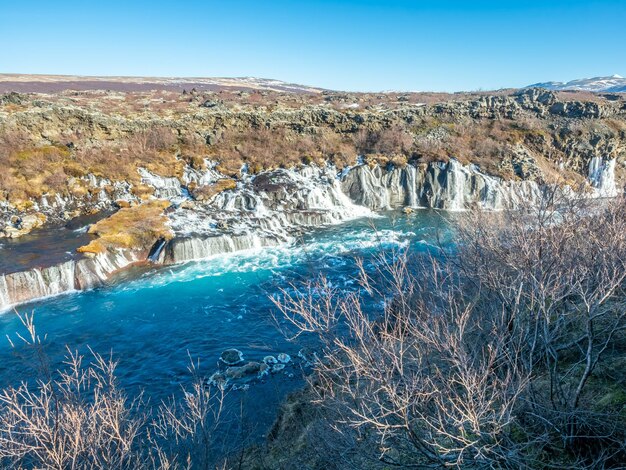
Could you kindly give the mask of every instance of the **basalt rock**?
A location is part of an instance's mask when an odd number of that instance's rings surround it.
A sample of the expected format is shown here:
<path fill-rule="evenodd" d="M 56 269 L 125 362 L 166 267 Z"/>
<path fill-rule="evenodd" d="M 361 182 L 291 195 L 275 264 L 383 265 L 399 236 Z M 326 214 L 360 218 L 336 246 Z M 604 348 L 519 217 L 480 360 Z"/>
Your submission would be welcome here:
<path fill-rule="evenodd" d="M 7 238 L 18 238 L 31 232 L 31 231 L 44 225 L 47 219 L 45 215 L 40 213 L 26 214 L 22 217 L 18 216 L 12 216 L 10 219 L 8 224 L 2 229 L 0 229 L 0 238 L 6 237 Z"/>
<path fill-rule="evenodd" d="M 61 219 L 64 214 L 83 214 L 115 207 L 115 201 L 122 200 L 132 204 L 139 201 L 138 186 L 150 188 L 149 195 L 184 203 L 193 185 L 206 186 L 225 176 L 217 172 L 214 165 L 202 170 L 199 165 L 183 165 L 183 155 L 188 139 L 197 138 L 215 148 L 227 132 L 236 135 L 243 131 L 286 129 L 293 131 L 296 140 L 336 138 L 352 141 L 357 133 L 378 132 L 385 129 L 403 129 L 424 145 L 444 145 L 449 157 L 461 150 L 455 147 L 473 125 L 480 129 L 490 129 L 496 124 L 506 123 L 509 129 L 502 138 L 508 144 L 488 157 L 492 161 L 491 176 L 500 168 L 504 179 L 542 181 L 544 165 L 584 176 L 592 159 L 616 160 L 617 181 L 625 176 L 624 158 L 626 154 L 626 101 L 620 96 L 609 99 L 598 94 L 594 99 L 582 97 L 565 98 L 559 93 L 537 88 L 508 93 L 463 95 L 436 103 L 412 103 L 409 95 L 399 95 L 393 105 L 380 95 L 381 104 L 365 107 L 339 108 L 328 105 L 336 102 L 359 105 L 362 97 L 358 94 L 326 93 L 322 104 L 299 99 L 297 107 L 280 104 L 268 107 L 243 102 L 236 106 L 216 100 L 209 95 L 178 114 L 154 112 L 116 112 L 94 106 L 86 106 L 62 97 L 45 98 L 14 94 L 2 95 L 0 102 L 25 107 L 17 110 L 10 108 L 0 110 L 0 131 L 27 137 L 29 147 L 61 145 L 71 152 L 87 148 L 97 153 L 106 143 L 123 142 L 131 135 L 148 139 L 147 130 L 159 128 L 179 141 L 183 148 L 169 153 L 181 152 L 175 163 L 177 177 L 159 175 L 150 167 L 139 167 L 141 184 L 137 183 L 134 164 L 129 170 L 134 178 L 116 179 L 119 171 L 103 171 L 102 175 L 70 176 L 66 187 L 28 201 L 26 207 L 17 207 L 11 200 L 11 194 L 0 194 L 0 228 L 7 225 L 5 221 L 12 215 L 24 216 L 36 213 L 44 214 L 50 222 Z M 256 184 L 271 199 L 282 200 L 285 191 L 293 192 L 278 181 L 281 175 L 262 172 Z M 465 150 L 464 164 L 486 159 L 482 147 Z M 268 162 L 273 169 L 284 163 L 284 156 L 279 152 Z M 389 205 L 394 206 L 403 195 L 389 193 Z M 80 136 L 68 142 L 67 128 Z M 422 156 L 420 147 L 414 156 Z M 88 168 L 78 168 L 79 175 Z M 21 232 L 9 231 L 16 236 Z"/>
<path fill-rule="evenodd" d="M 229 380 L 250 380 L 261 377 L 267 374 L 269 370 L 269 366 L 265 363 L 252 361 L 242 366 L 236 367 L 230 367 L 225 371 L 224 376 Z"/>
<path fill-rule="evenodd" d="M 243 353 L 236 349 L 228 349 L 221 354 L 220 359 L 225 365 L 233 366 L 243 362 Z"/>
<path fill-rule="evenodd" d="M 138 261 L 147 261 L 157 264 L 173 264 L 250 250 L 257 250 L 292 242 L 296 236 L 313 228 L 361 217 L 373 216 L 376 210 L 422 207 L 455 210 L 477 207 L 490 210 L 508 209 L 537 204 L 549 186 L 535 179 L 506 180 L 486 174 L 477 165 L 464 165 L 454 159 L 445 162 L 384 168 L 362 164 L 340 172 L 332 166 L 318 167 L 313 165 L 289 170 L 280 169 L 258 175 L 244 176 L 235 188 L 223 191 L 207 202 L 186 204 L 185 182 L 144 173 L 145 181 L 174 202 L 181 200 L 166 211 L 167 224 L 173 235 L 171 240 L 159 239 L 150 247 L 110 251 L 58 265 L 0 276 L 0 309 L 37 298 L 101 286 L 116 272 Z M 613 197 L 621 191 L 615 177 L 616 160 L 597 157 L 590 160 L 588 168 L 588 197 Z M 210 165 L 204 174 L 189 170 L 187 180 L 209 185 L 220 180 L 219 174 Z M 522 160 L 520 171 L 532 172 L 534 162 Z M 563 195 L 574 194 L 571 188 L 558 186 Z M 14 215 L 12 222 L 24 224 L 24 219 Z"/>

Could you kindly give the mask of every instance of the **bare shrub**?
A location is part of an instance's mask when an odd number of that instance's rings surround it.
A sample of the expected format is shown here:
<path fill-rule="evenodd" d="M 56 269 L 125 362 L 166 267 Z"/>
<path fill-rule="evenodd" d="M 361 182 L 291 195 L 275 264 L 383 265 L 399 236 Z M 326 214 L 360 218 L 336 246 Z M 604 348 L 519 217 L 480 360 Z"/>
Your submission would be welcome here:
<path fill-rule="evenodd" d="M 405 129 L 398 125 L 397 125 L 377 131 L 373 131 L 366 129 L 359 130 L 355 136 L 355 144 L 358 151 L 362 154 L 366 154 L 370 153 L 386 155 L 400 154 L 405 155 L 409 154 L 413 145 L 414 139 L 412 135 Z"/>
<path fill-rule="evenodd" d="M 289 129 L 281 127 L 274 128 L 262 127 L 252 127 L 241 130 L 229 130 L 224 133 L 219 143 L 211 148 L 220 163 L 219 168 L 225 175 L 236 175 L 244 163 L 248 164 L 249 170 L 254 173 L 261 171 L 282 167 L 287 168 L 301 164 L 306 157 L 310 157 L 316 154 L 318 150 L 315 145 L 313 137 L 305 134 L 299 134 Z"/>
<path fill-rule="evenodd" d="M 486 321 L 469 301 L 459 299 L 457 286 L 445 282 L 449 274 L 438 264 L 418 280 L 409 271 L 407 259 L 403 254 L 395 263 L 385 265 L 380 274 L 386 277 L 385 288 L 392 287 L 394 297 L 380 316 L 371 316 L 364 310 L 362 301 L 357 294 L 346 297 L 321 281 L 303 295 L 294 295 L 283 291 L 283 300 L 276 304 L 299 331 L 318 332 L 324 345 L 323 358 L 316 368 L 315 382 L 316 402 L 328 406 L 340 414 L 339 422 L 358 429 L 374 431 L 378 437 L 379 458 L 385 463 L 403 465 L 435 464 L 445 465 L 504 460 L 507 450 L 503 436 L 513 420 L 513 407 L 527 380 L 527 374 L 518 368 L 500 363 L 499 353 L 504 348 L 502 330 L 507 326 L 499 316 Z M 361 284 L 372 296 L 386 298 L 390 293 L 373 287 L 378 282 L 362 270 Z M 396 454 L 408 444 L 411 449 L 401 457 Z"/>
<path fill-rule="evenodd" d="M 151 125 L 147 129 L 143 129 L 132 134 L 128 139 L 128 144 L 131 151 L 142 154 L 169 150 L 177 143 L 177 139 L 172 130 L 172 129 L 162 126 Z"/>
<path fill-rule="evenodd" d="M 37 378 L 16 387 L 7 387 L 0 391 L 0 465 L 4 468 L 94 469 L 209 468 L 219 466 L 223 458 L 215 452 L 214 437 L 218 435 L 224 392 L 215 393 L 205 387 L 206 379 L 200 375 L 198 365 L 192 362 L 190 368 L 193 378 L 191 386 L 183 389 L 183 399 L 171 398 L 154 410 L 141 395 L 131 399 L 118 384 L 115 374 L 117 362 L 93 352 L 86 357 L 68 349 L 65 367 L 52 372 L 44 348 L 46 339 L 39 336 L 35 328 L 33 314 L 20 317 L 29 332 L 27 336 L 18 335 L 37 368 Z"/>
<path fill-rule="evenodd" d="M 329 415 L 340 414 L 334 426 L 345 435 L 346 427 L 377 435 L 380 460 L 388 464 L 410 466 L 469 466 L 497 468 L 518 468 L 543 466 L 604 468 L 618 466 L 625 456 L 626 424 L 623 417 L 623 374 L 616 380 L 614 364 L 623 360 L 626 301 L 624 282 L 626 275 L 626 204 L 621 201 L 598 207 L 552 200 L 534 211 L 502 213 L 470 213 L 456 228 L 459 244 L 453 251 L 443 250 L 438 255 L 411 259 L 405 251 L 379 261 L 380 270 L 373 277 L 361 269 L 361 292 L 345 296 L 322 279 L 309 284 L 305 289 L 284 291 L 274 302 L 298 334 L 315 333 L 321 342 L 322 356 L 310 381 L 316 402 L 330 408 Z M 382 313 L 370 313 L 364 306 L 368 298 L 385 300 Z"/>
<path fill-rule="evenodd" d="M 544 439 L 557 435 L 563 449 L 587 463 L 607 465 L 615 461 L 615 454 L 624 457 L 624 422 L 613 414 L 625 404 L 612 395 L 617 384 L 607 380 L 602 368 L 619 359 L 616 349 L 623 346 L 626 327 L 626 296 L 623 289 L 626 276 L 626 205 L 622 199 L 599 208 L 580 200 L 561 207 L 547 206 L 525 217 L 514 214 L 505 214 L 487 221 L 484 214 L 476 214 L 459 230 L 464 247 L 461 251 L 460 266 L 466 275 L 478 280 L 482 294 L 481 302 L 494 302 L 507 312 L 510 336 L 519 338 L 524 347 L 522 356 L 524 368 L 533 372 L 533 379 L 519 406 L 518 412 L 527 432 Z M 604 406 L 597 406 L 596 399 L 604 396 Z"/>
<path fill-rule="evenodd" d="M 0 391 L 0 461 L 9 466 L 21 467 L 25 465 L 41 468 L 132 468 L 140 462 L 140 453 L 137 444 L 145 418 L 140 411 L 141 398 L 131 402 L 116 383 L 115 376 L 116 362 L 94 353 L 91 364 L 85 366 L 84 357 L 68 350 L 66 368 L 58 372 L 58 378 L 45 378 L 38 380 L 34 388 L 25 383 L 15 388 L 11 387 Z M 29 328 L 30 336 L 27 341 L 29 346 L 40 350 L 42 343 L 35 331 L 31 316 L 24 319 Z"/>
<path fill-rule="evenodd" d="M 152 443 L 158 457 L 157 468 L 190 466 L 193 462 L 193 468 L 207 467 L 217 460 L 213 454 L 215 443 L 215 436 L 219 431 L 225 396 L 225 392 L 220 389 L 207 389 L 206 380 L 199 372 L 199 364 L 191 361 L 189 369 L 193 376 L 192 386 L 183 390 L 183 400 L 177 400 L 172 398 L 160 405 L 153 423 L 153 430 L 154 436 Z"/>

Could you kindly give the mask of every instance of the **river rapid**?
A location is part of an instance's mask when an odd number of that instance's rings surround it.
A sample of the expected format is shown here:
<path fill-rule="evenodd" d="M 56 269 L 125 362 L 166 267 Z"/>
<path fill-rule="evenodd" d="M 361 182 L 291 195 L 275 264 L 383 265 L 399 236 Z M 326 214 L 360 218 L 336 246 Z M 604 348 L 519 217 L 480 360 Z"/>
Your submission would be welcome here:
<path fill-rule="evenodd" d="M 282 371 L 252 380 L 244 390 L 230 391 L 228 401 L 242 405 L 253 438 L 261 438 L 275 418 L 278 406 L 289 392 L 302 387 L 307 367 L 297 354 L 303 347 L 314 346 L 313 339 L 302 336 L 290 342 L 282 332 L 281 322 L 270 299 L 282 289 L 290 289 L 318 276 L 326 276 L 333 286 L 348 292 L 358 289 L 356 259 L 362 258 L 367 270 L 374 271 L 381 255 L 392 256 L 402 249 L 422 253 L 434 248 L 439 237 L 449 236 L 447 220 L 452 215 L 429 210 L 419 210 L 409 215 L 396 211 L 383 213 L 375 218 L 364 218 L 316 230 L 287 245 L 262 248 L 169 267 L 159 266 L 132 269 L 113 279 L 107 286 L 84 292 L 76 292 L 23 305 L 17 308 L 20 313 L 34 312 L 37 330 L 41 336 L 46 335 L 45 352 L 53 370 L 62 366 L 68 348 L 89 355 L 88 347 L 101 354 L 110 354 L 120 363 L 117 370 L 120 383 L 131 397 L 141 392 L 154 404 L 182 392 L 180 388 L 192 382 L 188 369 L 190 358 L 200 362 L 200 373 L 209 377 L 218 367 L 220 354 L 227 348 L 238 348 L 247 360 L 261 361 L 267 355 L 289 354 L 292 359 Z M 0 314 L 0 336 L 6 339 L 0 343 L 0 384 L 4 387 L 34 378 L 35 365 L 17 336 L 25 330 L 14 312 Z M 374 301 L 369 308 L 381 308 Z"/>

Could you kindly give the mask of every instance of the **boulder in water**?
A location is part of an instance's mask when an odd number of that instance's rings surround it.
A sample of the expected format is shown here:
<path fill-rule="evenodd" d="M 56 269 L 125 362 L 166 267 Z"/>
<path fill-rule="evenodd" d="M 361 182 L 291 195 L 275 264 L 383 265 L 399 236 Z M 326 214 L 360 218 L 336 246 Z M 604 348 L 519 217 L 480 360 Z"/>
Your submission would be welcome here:
<path fill-rule="evenodd" d="M 306 348 L 303 348 L 299 351 L 298 356 L 300 358 L 304 361 L 306 366 L 310 366 L 316 363 L 319 359 L 316 352 L 313 349 L 305 347 Z"/>
<path fill-rule="evenodd" d="M 263 362 L 267 364 L 275 364 L 279 361 L 276 358 L 276 357 L 269 355 L 271 356 L 266 356 L 263 358 Z"/>
<path fill-rule="evenodd" d="M 290 362 L 291 360 L 291 358 L 289 354 L 284 353 L 280 353 L 277 358 L 280 363 L 286 364 Z"/>
<path fill-rule="evenodd" d="M 208 382 L 209 385 L 218 387 L 222 390 L 226 389 L 228 383 L 228 379 L 226 377 L 224 373 L 217 371 L 209 377 Z"/>
<path fill-rule="evenodd" d="M 276 373 L 281 371 L 285 369 L 285 364 L 279 363 L 272 365 L 271 371 L 272 373 Z"/>
<path fill-rule="evenodd" d="M 259 378 L 267 374 L 269 370 L 268 364 L 252 361 L 242 366 L 230 367 L 225 371 L 225 378 L 233 380 L 247 380 L 255 378 Z"/>
<path fill-rule="evenodd" d="M 223 363 L 227 365 L 232 366 L 239 364 L 243 361 L 244 357 L 242 352 L 236 349 L 232 348 L 226 350 L 221 353 L 220 359 Z"/>

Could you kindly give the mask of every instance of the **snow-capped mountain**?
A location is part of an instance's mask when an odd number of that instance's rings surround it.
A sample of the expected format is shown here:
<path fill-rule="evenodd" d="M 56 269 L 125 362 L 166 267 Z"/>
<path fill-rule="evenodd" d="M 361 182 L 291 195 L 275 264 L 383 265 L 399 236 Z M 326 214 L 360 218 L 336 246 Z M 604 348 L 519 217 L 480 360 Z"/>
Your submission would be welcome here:
<path fill-rule="evenodd" d="M 527 88 L 538 87 L 553 90 L 572 90 L 596 92 L 626 92 L 626 78 L 619 75 L 614 75 L 606 77 L 597 77 L 574 80 L 567 82 L 553 82 L 555 81 L 534 84 L 527 87 Z"/>

